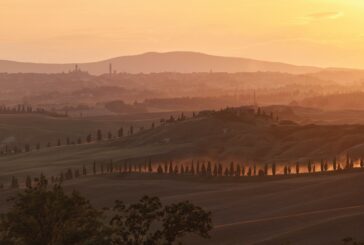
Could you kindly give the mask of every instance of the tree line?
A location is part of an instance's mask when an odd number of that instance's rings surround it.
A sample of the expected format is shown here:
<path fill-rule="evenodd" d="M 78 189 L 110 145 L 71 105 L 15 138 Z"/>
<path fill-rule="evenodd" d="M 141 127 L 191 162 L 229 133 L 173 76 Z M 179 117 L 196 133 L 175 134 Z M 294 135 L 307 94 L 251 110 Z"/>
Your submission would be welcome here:
<path fill-rule="evenodd" d="M 292 176 L 306 174 L 323 173 L 327 172 L 332 173 L 355 169 L 354 159 L 347 155 L 345 162 L 341 162 L 334 158 L 331 163 L 327 161 L 322 160 L 318 163 L 310 160 L 305 164 L 297 162 L 293 165 L 277 165 L 276 163 L 260 165 L 256 164 L 242 164 L 231 162 L 228 165 L 220 163 L 213 164 L 211 161 L 192 161 L 189 163 L 177 163 L 173 161 L 166 161 L 163 163 L 153 163 L 151 159 L 145 160 L 143 164 L 129 162 L 127 161 L 115 163 L 112 159 L 107 162 L 102 162 L 98 163 L 94 161 L 91 166 L 87 167 L 84 165 L 80 168 L 72 169 L 70 168 L 56 176 L 52 176 L 48 179 L 52 184 L 69 180 L 83 176 L 92 175 L 117 174 L 123 175 L 128 174 L 148 174 L 176 176 L 225 177 L 248 177 L 271 176 Z M 27 175 L 24 182 L 26 187 L 31 187 L 33 183 L 37 183 L 39 177 L 33 178 Z M 10 188 L 20 188 L 18 177 L 12 176 L 10 182 Z M 364 170 L 364 159 L 360 158 L 358 167 Z M 0 183 L 0 189 L 4 189 L 4 185 Z"/>

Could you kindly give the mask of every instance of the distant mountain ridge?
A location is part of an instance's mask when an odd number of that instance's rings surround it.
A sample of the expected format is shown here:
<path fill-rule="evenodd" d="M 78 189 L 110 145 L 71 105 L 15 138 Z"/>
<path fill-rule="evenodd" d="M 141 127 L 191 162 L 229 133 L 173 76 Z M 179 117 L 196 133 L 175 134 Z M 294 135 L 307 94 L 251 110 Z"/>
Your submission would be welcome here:
<path fill-rule="evenodd" d="M 112 70 L 117 72 L 136 73 L 147 73 L 170 72 L 188 73 L 197 72 L 227 72 L 231 73 L 240 72 L 278 72 L 296 74 L 301 74 L 319 72 L 322 68 L 307 66 L 299 66 L 276 62 L 262 61 L 244 58 L 216 56 L 194 52 L 168 52 L 164 53 L 150 52 L 138 55 L 123 56 L 97 62 L 81 63 L 77 64 L 80 69 L 94 75 L 104 74 L 109 72 L 109 64 L 112 64 Z M 35 63 L 20 62 L 0 60 L 0 73 L 59 73 L 74 70 L 76 64 L 57 64 Z"/>

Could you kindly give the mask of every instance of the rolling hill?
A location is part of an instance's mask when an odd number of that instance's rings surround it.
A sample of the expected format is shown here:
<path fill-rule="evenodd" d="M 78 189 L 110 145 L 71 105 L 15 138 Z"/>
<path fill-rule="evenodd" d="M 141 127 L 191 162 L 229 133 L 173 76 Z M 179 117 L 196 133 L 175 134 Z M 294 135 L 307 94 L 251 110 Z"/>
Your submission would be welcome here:
<path fill-rule="evenodd" d="M 91 74 L 98 75 L 109 72 L 109 64 L 112 64 L 112 69 L 118 72 L 135 73 L 147 73 L 170 72 L 190 73 L 195 72 L 208 72 L 212 71 L 217 72 L 256 72 L 260 71 L 265 72 L 277 72 L 297 74 L 312 73 L 322 70 L 316 67 L 302 66 L 297 66 L 283 63 L 262 61 L 242 58 L 216 56 L 193 52 L 171 52 L 163 53 L 151 52 L 139 55 L 123 56 L 102 61 L 87 63 L 79 63 L 78 66 L 81 70 L 87 71 Z M 67 72 L 75 68 L 75 64 L 48 64 L 19 62 L 0 60 L 0 73 L 4 72 L 13 73 L 54 73 Z"/>

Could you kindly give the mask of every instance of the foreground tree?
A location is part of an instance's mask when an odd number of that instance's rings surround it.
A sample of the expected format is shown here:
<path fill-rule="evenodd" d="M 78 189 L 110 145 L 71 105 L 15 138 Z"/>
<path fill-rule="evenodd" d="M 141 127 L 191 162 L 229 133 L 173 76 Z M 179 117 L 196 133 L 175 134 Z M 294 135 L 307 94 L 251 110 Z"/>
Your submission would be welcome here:
<path fill-rule="evenodd" d="M 182 202 L 163 207 L 158 197 L 152 197 L 144 196 L 138 203 L 127 206 L 123 202 L 117 201 L 113 210 L 117 213 L 111 220 L 110 224 L 112 227 L 113 233 L 112 244 L 146 244 L 151 245 L 160 244 L 171 245 L 179 239 L 189 233 L 196 234 L 204 238 L 209 238 L 209 232 L 212 228 L 211 219 L 211 213 L 205 211 L 201 208 L 196 206 L 189 202 Z"/>
<path fill-rule="evenodd" d="M 138 203 L 127 205 L 117 200 L 113 209 L 108 217 L 112 217 L 109 223 L 105 222 L 103 213 L 93 208 L 89 201 L 74 191 L 69 195 L 65 193 L 60 185 L 56 185 L 52 188 L 47 188 L 47 180 L 42 174 L 34 187 L 30 187 L 9 200 L 13 203 L 8 213 L 0 215 L 0 245 L 77 245 L 81 244 L 90 245 L 123 245 L 127 244 L 134 245 L 164 245 L 181 244 L 178 240 L 188 234 L 195 234 L 205 238 L 209 238 L 209 232 L 212 228 L 211 219 L 211 213 L 189 202 L 184 202 L 163 206 L 158 198 L 145 196 Z"/>
<path fill-rule="evenodd" d="M 9 200 L 14 204 L 9 212 L 1 216 L 0 221 L 0 244 L 40 245 L 59 244 L 109 244 L 107 240 L 106 232 L 101 219 L 101 213 L 92 207 L 90 203 L 76 192 L 74 192 L 70 195 L 66 195 L 63 190 L 59 185 L 54 186 L 52 190 L 48 190 L 44 181 L 39 181 L 39 184 L 33 188 L 29 188 Z"/>

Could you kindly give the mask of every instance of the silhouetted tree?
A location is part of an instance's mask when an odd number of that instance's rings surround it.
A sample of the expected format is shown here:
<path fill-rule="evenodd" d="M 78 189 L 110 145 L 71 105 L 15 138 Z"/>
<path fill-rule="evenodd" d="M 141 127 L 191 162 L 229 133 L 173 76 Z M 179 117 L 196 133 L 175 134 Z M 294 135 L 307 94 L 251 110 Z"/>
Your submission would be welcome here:
<path fill-rule="evenodd" d="M 123 137 L 123 128 L 121 127 L 118 131 L 118 136 L 119 138 Z"/>
<path fill-rule="evenodd" d="M 93 164 L 93 175 L 96 175 L 97 172 L 96 167 L 96 161 L 94 161 Z"/>
<path fill-rule="evenodd" d="M 0 217 L 0 244 L 27 244 L 31 245 L 64 244 L 72 245 L 81 244 L 94 244 L 105 245 L 110 244 L 109 237 L 107 230 L 102 219 L 102 213 L 93 208 L 89 202 L 75 191 L 70 195 L 65 194 L 62 188 L 58 185 L 49 190 L 40 181 L 36 187 L 28 188 L 10 199 L 12 206 L 9 211 Z"/>
<path fill-rule="evenodd" d="M 212 168 L 210 160 L 209 162 L 208 160 L 206 172 L 207 176 L 212 176 Z"/>
<path fill-rule="evenodd" d="M 218 176 L 218 169 L 217 164 L 214 164 L 213 172 L 213 176 Z"/>
<path fill-rule="evenodd" d="M 159 174 L 163 174 L 163 170 L 161 166 L 162 165 L 158 165 L 157 172 Z"/>
<path fill-rule="evenodd" d="M 112 134 L 109 130 L 108 135 L 108 139 L 111 140 L 112 138 Z"/>
<path fill-rule="evenodd" d="M 173 174 L 173 164 L 171 160 L 169 163 L 169 167 L 168 172 L 169 174 Z"/>
<path fill-rule="evenodd" d="M 241 173 L 241 168 L 239 164 L 237 164 L 235 174 L 236 177 L 240 177 Z"/>
<path fill-rule="evenodd" d="M 91 143 L 92 139 L 92 135 L 90 134 L 88 134 L 86 138 L 87 143 Z"/>
<path fill-rule="evenodd" d="M 11 188 L 19 188 L 19 186 L 18 179 L 16 177 L 12 176 L 11 181 Z"/>
<path fill-rule="evenodd" d="M 333 160 L 333 170 L 336 171 L 337 169 L 337 163 L 336 156 Z"/>
<path fill-rule="evenodd" d="M 272 165 L 272 175 L 275 176 L 276 174 L 276 165 L 275 161 Z"/>
<path fill-rule="evenodd" d="M 195 234 L 205 238 L 209 237 L 208 232 L 212 229 L 211 220 L 211 213 L 207 212 L 200 208 L 188 202 L 183 202 L 163 207 L 159 198 L 145 196 L 137 203 L 128 206 L 119 201 L 115 202 L 114 210 L 115 214 L 110 223 L 114 231 L 112 238 L 112 244 L 118 245 L 125 244 L 135 245 L 142 244 L 154 245 L 159 244 L 171 245 L 174 244 L 182 244 L 177 240 L 189 233 Z"/>
<path fill-rule="evenodd" d="M 191 167 L 191 174 L 194 175 L 195 175 L 195 170 L 194 163 L 192 160 Z"/>
<path fill-rule="evenodd" d="M 97 131 L 97 141 L 101 141 L 102 139 L 102 132 L 99 128 Z"/>
<path fill-rule="evenodd" d="M 224 173 L 224 176 L 229 176 L 230 172 L 229 174 L 229 170 L 226 166 Z"/>
<path fill-rule="evenodd" d="M 229 174 L 230 176 L 234 176 L 235 169 L 234 164 L 234 162 L 231 162 L 230 165 Z"/>
<path fill-rule="evenodd" d="M 30 176 L 28 176 L 26 177 L 25 186 L 28 188 L 32 188 L 32 180 Z"/>
<path fill-rule="evenodd" d="M 312 169 L 312 164 L 310 159 L 307 166 L 307 168 L 309 173 L 311 173 Z"/>
<path fill-rule="evenodd" d="M 180 174 L 184 175 L 183 174 L 185 173 L 185 169 L 183 164 L 181 164 L 180 167 Z"/>
<path fill-rule="evenodd" d="M 221 163 L 218 163 L 218 176 L 223 176 L 223 167 Z"/>
<path fill-rule="evenodd" d="M 148 172 L 151 173 L 153 172 L 151 159 L 149 159 L 148 166 Z"/>
<path fill-rule="evenodd" d="M 247 174 L 248 176 L 252 176 L 252 170 L 250 166 L 249 166 Z"/>
<path fill-rule="evenodd" d="M 296 174 L 298 175 L 300 172 L 300 163 L 298 162 L 296 162 Z"/>
<path fill-rule="evenodd" d="M 201 169 L 201 173 L 199 173 L 203 176 L 206 176 L 207 172 L 206 171 L 205 163 L 203 161 Z"/>

